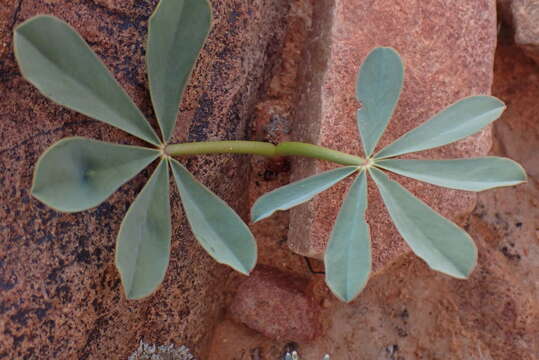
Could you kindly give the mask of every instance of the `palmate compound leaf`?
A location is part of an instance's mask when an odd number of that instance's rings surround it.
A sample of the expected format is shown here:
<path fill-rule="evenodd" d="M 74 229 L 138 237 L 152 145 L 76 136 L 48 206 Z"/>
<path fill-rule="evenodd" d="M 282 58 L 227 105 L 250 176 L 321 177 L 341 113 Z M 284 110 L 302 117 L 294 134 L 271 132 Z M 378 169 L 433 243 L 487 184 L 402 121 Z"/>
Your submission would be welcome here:
<path fill-rule="evenodd" d="M 196 180 L 187 169 L 176 160 L 171 160 L 172 171 L 178 188 L 184 209 L 191 228 L 195 237 L 201 245 L 217 262 L 225 264 L 242 273 L 248 275 L 256 264 L 257 254 L 257 246 L 254 237 L 247 226 L 231 207 L 212 192 Z"/>
<path fill-rule="evenodd" d="M 433 269 L 457 278 L 467 278 L 475 266 L 477 259 L 477 249 L 473 241 L 467 233 L 449 220 L 441 216 L 395 181 L 391 180 L 382 171 L 372 167 L 369 171 L 376 183 L 386 207 L 400 234 L 408 244 L 416 255 L 423 259 Z"/>
<path fill-rule="evenodd" d="M 481 191 L 494 188 L 506 186 L 512 186 L 526 181 L 526 174 L 523 168 L 517 163 L 507 158 L 495 157 L 481 157 L 477 158 L 446 160 L 411 160 L 393 159 L 379 160 L 375 162 L 377 166 L 401 175 L 409 177 L 436 185 L 456 189 L 471 191 Z"/>
<path fill-rule="evenodd" d="M 251 222 L 257 222 L 270 216 L 275 212 L 279 210 L 287 210 L 293 207 L 308 201 L 318 194 L 334 185 L 340 181 L 358 170 L 358 166 L 345 166 L 303 179 L 279 188 L 268 193 L 256 200 L 251 210 Z"/>
<path fill-rule="evenodd" d="M 211 23 L 211 9 L 207 0 L 161 0 L 157 8 L 149 20 L 148 45 L 146 57 L 151 98 L 165 143 L 170 137 L 175 125 L 180 100 L 184 89 L 189 79 L 193 67 L 209 31 Z"/>
<path fill-rule="evenodd" d="M 147 296 L 154 292 L 161 283 L 165 275 L 169 260 L 171 232 L 171 221 L 169 197 L 169 181 L 167 160 L 161 160 L 148 182 L 131 205 L 122 222 L 116 244 L 115 262 L 121 278 L 127 299 L 139 299 Z"/>
<path fill-rule="evenodd" d="M 346 302 L 352 301 L 361 291 L 365 287 L 371 271 L 371 244 L 368 224 L 365 220 L 365 214 L 367 207 L 367 181 L 366 172 L 362 171 L 354 181 L 347 194 L 332 231 L 324 259 L 327 285 L 338 298 Z"/>
<path fill-rule="evenodd" d="M 471 96 L 458 101 L 439 113 L 423 124 L 405 134 L 394 142 L 383 149 L 374 156 L 378 159 L 386 158 L 408 153 L 429 149 L 448 144 L 464 138 L 477 132 L 495 120 L 502 114 L 505 109 L 505 104 L 495 97 L 487 96 Z"/>
<path fill-rule="evenodd" d="M 370 157 L 392 116 L 400 95 L 403 83 L 404 71 L 403 65 L 399 55 L 394 49 L 385 47 L 379 47 L 370 52 L 360 68 L 356 89 L 356 94 L 357 98 L 362 104 L 362 108 L 358 110 L 357 117 L 358 126 L 362 142 L 366 157 Z"/>
<path fill-rule="evenodd" d="M 142 147 L 113 144 L 95 140 L 77 137 L 63 139 L 51 146 L 46 152 L 42 154 L 36 165 L 32 189 L 32 195 L 52 208 L 65 212 L 73 212 L 82 211 L 97 206 L 115 191 L 123 184 L 133 177 L 159 156 L 159 151 Z"/>
<path fill-rule="evenodd" d="M 24 77 L 41 91 L 43 95 L 62 105 L 70 108 L 83 114 L 121 129 L 150 143 L 156 145 L 160 143 L 159 138 L 139 110 L 83 39 L 78 35 L 76 31 L 60 19 L 50 16 L 36 16 L 17 27 L 14 34 L 15 55 L 21 71 Z"/>

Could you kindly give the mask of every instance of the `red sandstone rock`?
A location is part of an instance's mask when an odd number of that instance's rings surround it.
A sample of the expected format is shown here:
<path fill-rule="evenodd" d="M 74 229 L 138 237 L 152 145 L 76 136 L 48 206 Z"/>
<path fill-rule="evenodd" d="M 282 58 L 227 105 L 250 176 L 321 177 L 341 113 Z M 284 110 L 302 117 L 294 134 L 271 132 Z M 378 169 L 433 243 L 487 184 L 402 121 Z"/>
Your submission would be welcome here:
<path fill-rule="evenodd" d="M 231 313 L 234 319 L 261 333 L 270 338 L 278 340 L 288 340 L 307 342 L 313 340 L 319 332 L 319 306 L 305 293 L 307 281 L 296 277 L 292 274 L 283 272 L 267 266 L 259 266 L 240 286 L 231 305 Z"/>
<path fill-rule="evenodd" d="M 390 45 L 399 51 L 405 64 L 405 81 L 401 97 L 393 117 L 378 147 L 387 145 L 398 137 L 421 124 L 453 102 L 468 95 L 489 94 L 492 80 L 493 57 L 496 44 L 496 12 L 494 0 L 436 0 L 428 1 L 406 0 L 401 1 L 387 0 L 358 1 L 336 0 L 333 6 L 327 1 L 316 2 L 312 33 L 304 56 L 302 100 L 297 111 L 296 127 L 293 132 L 295 140 L 309 141 L 334 149 L 352 153 L 360 153 L 360 142 L 356 127 L 355 113 L 359 106 L 354 96 L 355 81 L 359 65 L 373 47 Z M 308 203 L 292 210 L 288 245 L 297 253 L 321 259 L 346 188 L 345 184 L 339 184 Z M 368 220 L 373 240 L 373 266 L 376 273 L 409 250 L 392 224 L 372 183 L 369 187 L 369 203 Z M 457 221 L 473 210 L 476 198 L 475 194 L 445 189 L 406 179 L 399 178 L 406 187 L 444 215 Z M 453 158 L 485 155 L 491 146 L 490 127 L 480 133 L 452 145 L 411 155 L 410 158 Z M 330 169 L 330 164 L 299 158 L 293 165 L 293 179 L 303 178 Z"/>
<path fill-rule="evenodd" d="M 539 2 L 535 0 L 512 0 L 511 9 L 515 38 L 515 43 L 522 47 L 525 50 L 526 54 L 535 60 L 539 65 Z"/>

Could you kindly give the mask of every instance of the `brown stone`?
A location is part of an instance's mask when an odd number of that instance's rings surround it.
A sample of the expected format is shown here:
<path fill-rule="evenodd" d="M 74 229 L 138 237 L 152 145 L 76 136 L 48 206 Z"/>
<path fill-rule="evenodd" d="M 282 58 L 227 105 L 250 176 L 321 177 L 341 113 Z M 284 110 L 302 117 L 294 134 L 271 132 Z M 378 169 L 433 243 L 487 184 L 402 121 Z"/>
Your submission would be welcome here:
<path fill-rule="evenodd" d="M 403 91 L 394 116 L 380 142 L 378 150 L 406 132 L 416 127 L 457 100 L 470 95 L 489 94 L 492 80 L 493 55 L 496 44 L 496 9 L 494 0 L 439 0 L 429 1 L 407 0 L 398 1 L 390 0 L 351 1 L 336 0 L 315 2 L 313 29 L 304 57 L 302 98 L 297 113 L 293 135 L 296 140 L 306 141 L 350 153 L 360 153 L 360 144 L 355 117 L 359 105 L 354 97 L 356 76 L 360 64 L 375 46 L 390 46 L 398 50 L 405 64 L 405 79 Z M 289 245 L 296 253 L 321 259 L 346 188 L 346 182 L 337 185 L 306 204 L 292 210 L 290 222 Z M 368 219 L 373 240 L 373 265 L 375 273 L 409 250 L 393 226 L 371 181 L 369 188 L 369 202 Z M 476 198 L 474 194 L 439 188 L 400 177 L 401 183 L 443 215 L 458 222 L 473 209 Z M 491 146 L 490 127 L 483 131 L 455 144 L 406 156 L 410 158 L 455 158 L 485 155 Z M 300 179 L 330 169 L 331 164 L 298 158 L 293 165 L 293 179 Z"/>
<path fill-rule="evenodd" d="M 114 263 L 114 242 L 123 216 L 150 173 L 146 171 L 123 187 L 97 208 L 77 214 L 59 214 L 30 197 L 29 193 L 34 165 L 39 155 L 54 142 L 66 136 L 79 135 L 117 143 L 138 144 L 137 140 L 121 131 L 51 103 L 20 76 L 14 59 L 11 42 L 13 26 L 37 14 L 52 14 L 64 19 L 79 31 L 149 118 L 153 118 L 146 80 L 143 54 L 148 17 L 158 1 L 66 0 L 19 0 L 0 2 L 0 136 L 0 181 L 2 194 L 0 201 L 0 359 L 125 359 L 137 349 L 141 340 L 148 344 L 186 346 L 200 359 L 206 358 L 211 331 L 223 307 L 222 298 L 229 270 L 213 261 L 194 240 L 183 216 L 177 193 L 172 187 L 173 231 L 171 259 L 164 283 L 154 295 L 143 301 L 126 301 Z M 214 26 L 196 68 L 182 104 L 173 141 L 217 139 L 242 139 L 248 131 L 248 121 L 261 91 L 266 87 L 267 73 L 282 44 L 283 32 L 278 25 L 287 12 L 286 1 L 240 0 L 213 1 Z M 244 215 L 247 211 L 244 194 L 247 163 L 242 156 L 191 158 L 185 162 L 197 177 Z M 223 174 L 234 174 L 234 181 L 223 181 Z"/>
<path fill-rule="evenodd" d="M 230 309 L 232 317 L 237 321 L 245 324 L 250 328 L 259 332 L 270 338 L 277 340 L 289 340 L 307 342 L 313 340 L 319 333 L 319 307 L 306 292 L 308 282 L 289 273 L 283 272 L 271 267 L 261 265 L 257 267 L 250 277 L 241 284 L 236 294 Z"/>
<path fill-rule="evenodd" d="M 498 19 L 505 24 L 509 26 L 512 26 L 513 21 L 512 16 L 511 5 L 513 1 L 514 0 L 497 0 L 497 7 Z"/>
<path fill-rule="evenodd" d="M 511 8 L 515 38 L 515 43 L 522 47 L 525 51 L 526 54 L 532 58 L 539 64 L 539 2 L 535 0 L 513 0 L 511 4 Z"/>

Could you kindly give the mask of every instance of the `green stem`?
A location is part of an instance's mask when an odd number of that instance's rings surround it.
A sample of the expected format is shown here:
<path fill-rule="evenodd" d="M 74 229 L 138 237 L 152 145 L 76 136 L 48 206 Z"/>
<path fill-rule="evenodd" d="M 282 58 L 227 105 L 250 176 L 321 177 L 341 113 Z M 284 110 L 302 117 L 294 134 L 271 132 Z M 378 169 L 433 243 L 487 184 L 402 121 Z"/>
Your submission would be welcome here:
<path fill-rule="evenodd" d="M 266 156 L 275 156 L 275 147 L 273 144 L 269 143 L 253 141 L 214 141 L 210 142 L 197 142 L 166 145 L 165 152 L 172 156 L 194 155 L 201 154 L 233 153 L 238 154 L 252 154 Z"/>
<path fill-rule="evenodd" d="M 241 154 L 250 154 L 266 156 L 286 156 L 295 155 L 309 157 L 332 162 L 344 165 L 364 165 L 367 161 L 360 157 L 329 149 L 319 146 L 306 143 L 296 142 L 284 142 L 276 146 L 270 143 L 253 141 L 214 141 L 210 142 L 199 142 L 166 145 L 165 152 L 172 156 L 179 156 L 205 154 L 230 153 Z"/>
<path fill-rule="evenodd" d="M 298 142 L 284 142 L 276 145 L 276 155 L 285 156 L 295 155 L 300 156 L 309 157 L 332 162 L 344 165 L 365 165 L 366 160 L 358 156 L 353 155 L 311 144 Z"/>

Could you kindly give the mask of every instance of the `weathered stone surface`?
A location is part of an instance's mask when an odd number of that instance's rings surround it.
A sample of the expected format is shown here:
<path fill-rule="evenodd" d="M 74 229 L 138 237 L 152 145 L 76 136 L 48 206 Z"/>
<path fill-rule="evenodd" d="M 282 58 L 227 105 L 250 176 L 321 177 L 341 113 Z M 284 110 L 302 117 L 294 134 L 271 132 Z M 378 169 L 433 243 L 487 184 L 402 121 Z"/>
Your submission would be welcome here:
<path fill-rule="evenodd" d="M 314 339 L 319 333 L 319 315 L 320 309 L 306 291 L 308 283 L 305 279 L 298 278 L 290 273 L 282 272 L 274 268 L 262 265 L 256 268 L 249 278 L 241 284 L 236 294 L 230 309 L 232 317 L 236 320 L 261 333 L 270 338 L 277 340 L 288 340 L 308 342 Z"/>
<path fill-rule="evenodd" d="M 512 18 L 511 3 L 512 5 L 513 0 L 497 0 L 497 9 L 498 17 L 499 21 L 509 26 L 512 26 L 513 19 Z"/>
<path fill-rule="evenodd" d="M 316 2 L 313 29 L 305 56 L 302 96 L 293 133 L 295 139 L 312 142 L 331 148 L 351 153 L 360 153 L 360 144 L 355 122 L 356 111 L 359 106 L 354 96 L 356 76 L 359 65 L 371 49 L 377 46 L 392 46 L 400 52 L 406 66 L 404 88 L 394 116 L 381 140 L 379 148 L 388 144 L 406 132 L 416 127 L 453 102 L 468 95 L 489 94 L 492 80 L 493 55 L 496 43 L 496 12 L 494 0 L 441 0 L 427 1 L 405 0 L 374 0 L 357 2 L 337 0 Z M 291 211 L 289 245 L 297 253 L 321 259 L 346 188 L 345 184 L 339 184 L 306 204 Z M 392 224 L 371 181 L 369 188 L 369 203 L 368 220 L 373 240 L 373 266 L 376 273 L 408 250 Z M 458 222 L 473 209 L 476 198 L 474 194 L 439 188 L 400 177 L 399 181 L 443 215 Z M 452 145 L 406 156 L 410 158 L 452 158 L 485 155 L 491 145 L 490 127 L 480 133 Z M 293 163 L 293 178 L 297 179 L 328 170 L 331 164 L 300 159 Z"/>
<path fill-rule="evenodd" d="M 479 193 L 477 206 L 468 220 L 466 228 L 476 242 L 479 250 L 478 266 L 468 280 L 457 280 L 433 271 L 412 254 L 402 256 L 384 272 L 371 280 L 363 293 L 350 304 L 342 304 L 330 294 L 323 281 L 323 276 L 309 274 L 306 269 L 303 276 L 310 276 L 315 301 L 323 305 L 320 316 L 325 333 L 310 343 L 297 343 L 301 359 L 320 359 L 328 352 L 332 359 L 377 360 L 419 359 L 460 360 L 539 360 L 539 247 L 537 227 L 539 223 L 539 163 L 536 156 L 539 140 L 539 123 L 536 118 L 539 111 L 539 66 L 525 56 L 520 48 L 502 41 L 497 48 L 493 88 L 492 93 L 507 103 L 508 109 L 494 125 L 494 147 L 489 154 L 495 156 L 508 156 L 523 164 L 529 176 L 529 182 L 518 186 Z M 227 319 L 218 325 L 213 342 L 211 360 L 230 359 L 248 357 L 252 354 L 261 354 L 260 359 L 278 359 L 286 343 L 268 339 Z M 283 266 L 281 254 L 264 260 L 276 266 L 290 267 L 289 260 Z"/>
<path fill-rule="evenodd" d="M 206 348 L 215 320 L 222 309 L 222 296 L 229 270 L 211 260 L 194 240 L 183 216 L 176 191 L 172 190 L 173 232 L 171 260 L 164 284 L 154 295 L 143 301 L 126 302 L 121 289 L 119 277 L 113 264 L 114 243 L 123 215 L 150 173 L 146 171 L 121 189 L 103 204 L 92 210 L 77 214 L 62 214 L 49 209 L 29 196 L 33 167 L 39 155 L 52 143 L 66 136 L 79 135 L 113 142 L 134 144 L 138 141 L 127 134 L 56 105 L 46 99 L 21 77 L 14 61 L 11 41 L 13 26 L 38 13 L 52 14 L 66 20 L 80 32 L 146 114 L 153 118 L 146 82 L 143 59 L 147 20 L 157 1 L 18 0 L 0 2 L 0 43 L 0 136 L 0 182 L 3 194 L 0 201 L 0 359 L 126 359 L 138 346 L 140 340 L 157 345 L 186 345 L 200 359 L 206 358 Z M 242 0 L 212 1 L 215 23 L 182 104 L 174 141 L 217 139 L 242 139 L 248 131 L 248 120 L 269 73 L 267 66 L 280 49 L 283 33 L 279 25 L 287 10 L 286 1 Z M 246 163 L 241 156 L 188 159 L 187 165 L 203 182 L 245 214 L 244 186 Z M 232 173 L 235 181 L 222 181 Z"/>
<path fill-rule="evenodd" d="M 500 75 L 495 79 L 494 94 L 506 102 L 507 108 L 501 121 L 495 122 L 495 136 L 499 139 L 504 153 L 509 157 L 516 160 L 524 166 L 529 177 L 539 182 L 539 159 L 537 152 L 539 141 L 539 122 L 537 116 L 539 109 L 539 65 L 524 56 L 522 51 L 516 46 L 504 44 L 499 46 L 499 55 L 495 67 Z"/>
<path fill-rule="evenodd" d="M 535 0 L 513 0 L 511 4 L 511 8 L 515 38 L 515 43 L 522 47 L 525 50 L 526 54 L 535 60 L 539 65 L 539 2 Z"/>
<path fill-rule="evenodd" d="M 161 345 L 161 346 L 146 344 L 141 341 L 137 350 L 132 354 L 128 358 L 128 360 L 195 360 L 194 356 L 190 352 L 189 348 L 182 346 L 176 348 L 172 345 Z"/>

